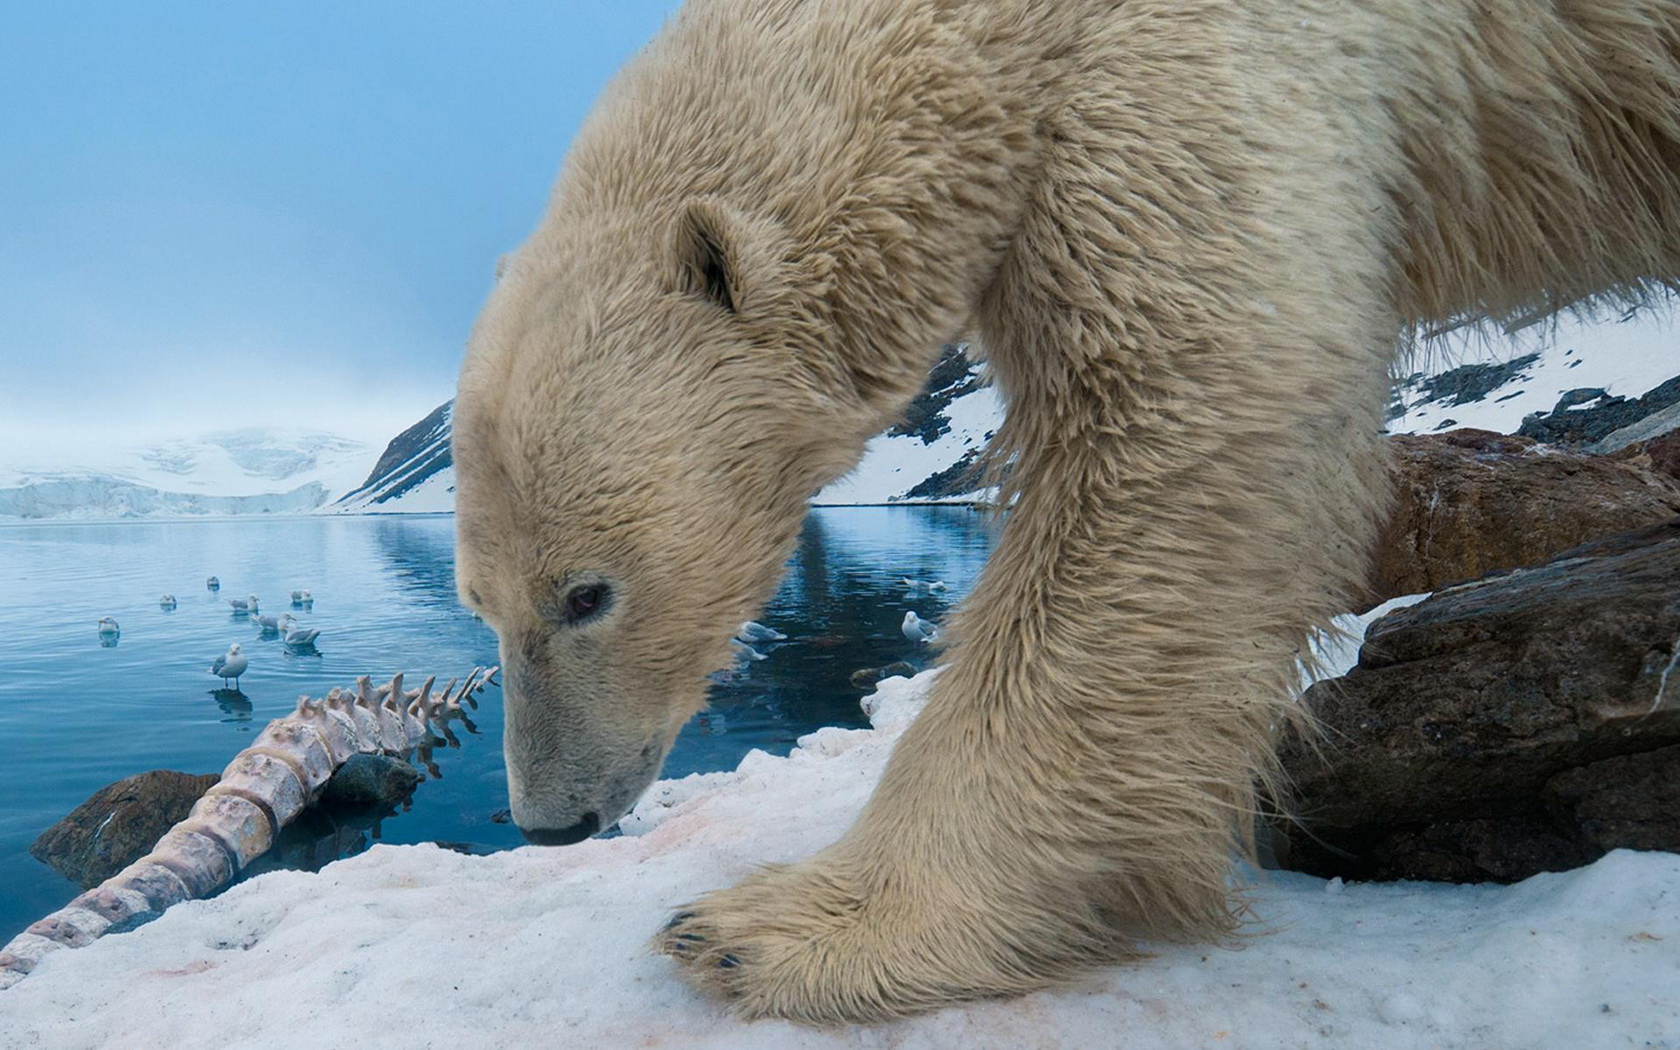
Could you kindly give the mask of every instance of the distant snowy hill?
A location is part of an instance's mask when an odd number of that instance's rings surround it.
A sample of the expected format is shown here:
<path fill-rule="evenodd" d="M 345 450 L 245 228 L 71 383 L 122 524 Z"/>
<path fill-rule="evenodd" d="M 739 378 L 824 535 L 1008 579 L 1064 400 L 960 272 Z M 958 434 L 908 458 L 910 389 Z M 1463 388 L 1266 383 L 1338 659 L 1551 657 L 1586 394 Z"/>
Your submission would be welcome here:
<path fill-rule="evenodd" d="M 13 448 L 0 451 L 0 519 L 85 519 L 314 511 L 354 485 L 363 476 L 374 456 L 368 445 L 332 434 L 267 428 L 252 428 L 173 440 L 130 450 L 97 443 L 82 447 Z"/>

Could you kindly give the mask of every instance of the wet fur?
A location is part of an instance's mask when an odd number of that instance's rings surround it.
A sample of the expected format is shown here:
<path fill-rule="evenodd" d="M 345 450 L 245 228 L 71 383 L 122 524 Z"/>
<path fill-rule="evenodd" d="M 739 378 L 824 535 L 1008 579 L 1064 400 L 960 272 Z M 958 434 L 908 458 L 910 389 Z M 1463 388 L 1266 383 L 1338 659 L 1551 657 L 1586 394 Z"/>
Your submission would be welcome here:
<path fill-rule="evenodd" d="M 855 827 L 806 863 L 767 871 L 686 907 L 660 941 L 698 985 L 729 998 L 741 1013 L 819 1023 L 879 1020 L 956 1001 L 1029 990 L 1128 954 L 1138 938 L 1219 938 L 1239 922 L 1227 871 L 1268 779 L 1307 631 L 1344 607 L 1386 499 L 1378 441 L 1395 347 L 1417 326 L 1649 298 L 1680 271 L 1680 6 L 1656 0 L 1187 0 L 934 2 L 930 0 L 693 0 L 612 85 L 570 154 L 545 220 L 510 265 L 474 337 L 457 414 L 462 579 L 501 634 L 505 664 L 527 651 L 533 689 L 608 700 L 552 703 L 565 725 L 509 741 L 558 784 L 542 806 L 632 768 L 622 744 L 670 734 L 700 704 L 700 673 L 725 659 L 723 639 L 768 594 L 812 492 L 853 465 L 865 441 L 914 394 L 943 339 L 974 329 L 1009 404 L 997 446 L 1010 463 L 1008 523 L 985 575 L 950 632 L 949 664 Z M 555 628 L 542 603 L 569 571 L 602 561 L 619 565 L 641 617 L 594 650 Z M 543 765 L 549 747 L 588 754 Z"/>

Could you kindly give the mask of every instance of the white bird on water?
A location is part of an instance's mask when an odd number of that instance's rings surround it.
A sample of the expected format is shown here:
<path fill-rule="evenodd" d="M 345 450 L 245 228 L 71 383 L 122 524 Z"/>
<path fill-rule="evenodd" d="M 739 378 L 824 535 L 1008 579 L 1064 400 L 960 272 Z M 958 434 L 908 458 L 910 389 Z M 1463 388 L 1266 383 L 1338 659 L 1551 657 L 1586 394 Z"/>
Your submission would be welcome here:
<path fill-rule="evenodd" d="M 253 608 L 248 617 L 255 620 L 264 633 L 272 633 L 277 632 L 281 629 L 280 619 L 273 614 L 261 614 Z"/>
<path fill-rule="evenodd" d="M 320 629 L 300 627 L 295 618 L 288 613 L 282 616 L 280 620 L 280 626 L 283 636 L 283 643 L 288 646 L 301 647 L 313 645 L 320 633 Z"/>
<path fill-rule="evenodd" d="M 932 642 L 938 635 L 938 627 L 932 622 L 919 618 L 914 611 L 907 611 L 901 624 L 901 631 L 907 640 L 916 643 Z"/>
<path fill-rule="evenodd" d="M 948 586 L 943 580 L 927 581 L 904 577 L 900 579 L 900 584 L 912 593 L 923 591 L 931 594 L 944 592 L 948 590 Z"/>
<path fill-rule="evenodd" d="M 730 645 L 735 654 L 737 661 L 742 664 L 761 661 L 767 658 L 765 654 L 760 653 L 750 645 L 737 638 L 731 638 Z"/>
<path fill-rule="evenodd" d="M 242 653 L 240 644 L 233 643 L 227 653 L 216 658 L 208 672 L 224 679 L 224 688 L 228 680 L 233 679 L 234 689 L 238 690 L 238 678 L 248 669 L 248 658 Z"/>
<path fill-rule="evenodd" d="M 313 599 L 310 590 L 304 589 L 291 591 L 291 602 L 294 607 L 312 607 Z"/>
<path fill-rule="evenodd" d="M 256 595 L 251 595 L 246 599 L 229 599 L 228 602 L 235 616 L 257 614 L 259 610 L 259 601 Z"/>
<path fill-rule="evenodd" d="M 207 578 L 206 583 L 207 590 L 214 592 L 220 590 L 220 582 L 217 576 L 212 575 Z"/>
<path fill-rule="evenodd" d="M 178 604 L 177 599 L 171 594 L 165 594 L 160 597 L 159 602 L 160 608 L 164 610 L 173 610 L 177 608 Z"/>
<path fill-rule="evenodd" d="M 118 623 L 114 618 L 108 616 L 102 617 L 98 620 L 97 629 L 99 635 L 108 637 L 120 634 L 120 629 Z"/>
<path fill-rule="evenodd" d="M 760 623 L 749 620 L 741 623 L 735 633 L 734 638 L 739 641 L 747 643 L 759 643 L 785 640 L 788 636 L 781 632 Z"/>

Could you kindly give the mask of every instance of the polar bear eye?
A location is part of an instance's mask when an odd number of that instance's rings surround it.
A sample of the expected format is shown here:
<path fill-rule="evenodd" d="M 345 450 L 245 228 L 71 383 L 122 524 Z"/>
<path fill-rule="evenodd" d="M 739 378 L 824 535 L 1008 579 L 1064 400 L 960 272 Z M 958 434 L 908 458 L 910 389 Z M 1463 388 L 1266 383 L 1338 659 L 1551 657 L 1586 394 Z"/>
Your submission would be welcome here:
<path fill-rule="evenodd" d="M 597 614 L 604 605 L 610 594 L 606 585 L 597 583 L 575 587 L 567 595 L 564 602 L 564 612 L 566 620 L 569 624 L 576 624 L 584 621 Z"/>

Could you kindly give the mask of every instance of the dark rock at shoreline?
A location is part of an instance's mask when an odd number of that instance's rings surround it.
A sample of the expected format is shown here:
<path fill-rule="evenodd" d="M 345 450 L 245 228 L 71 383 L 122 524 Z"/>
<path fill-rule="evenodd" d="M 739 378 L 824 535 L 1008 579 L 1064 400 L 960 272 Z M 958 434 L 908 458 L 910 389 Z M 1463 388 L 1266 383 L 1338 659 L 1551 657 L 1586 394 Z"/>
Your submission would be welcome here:
<path fill-rule="evenodd" d="M 1358 665 L 1343 678 L 1313 686 L 1304 698 L 1325 728 L 1316 747 L 1295 740 L 1284 748 L 1284 761 L 1300 823 L 1280 828 L 1282 866 L 1319 875 L 1363 879 L 1512 880 L 1587 863 L 1613 848 L 1680 849 L 1680 522 L 1673 520 L 1581 545 L 1540 566 L 1503 573 L 1452 588 L 1381 619 L 1368 631 Z"/>
<path fill-rule="evenodd" d="M 1498 570 L 1534 564 L 1590 539 L 1680 516 L 1680 483 L 1637 462 L 1550 449 L 1526 438 L 1466 428 L 1437 435 L 1390 437 L 1397 500 L 1379 537 L 1361 611 L 1395 596 L 1433 591 Z"/>
<path fill-rule="evenodd" d="M 850 676 L 850 683 L 854 688 L 865 689 L 873 689 L 876 684 L 887 678 L 896 676 L 913 677 L 917 672 L 916 666 L 904 661 L 896 661 L 883 667 L 871 668 L 864 668 L 854 671 Z"/>
<path fill-rule="evenodd" d="M 408 761 L 386 755 L 354 754 L 335 771 L 322 790 L 318 803 L 345 806 L 393 806 L 407 801 L 423 777 Z"/>
<path fill-rule="evenodd" d="M 171 827 L 186 817 L 194 804 L 220 777 L 214 774 L 196 776 L 175 771 L 157 770 L 130 776 L 100 789 L 74 810 L 40 835 L 29 848 L 32 855 L 87 889 L 95 886 L 146 854 Z"/>

